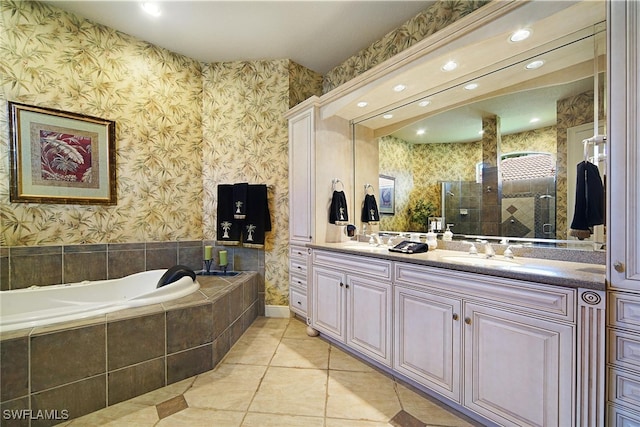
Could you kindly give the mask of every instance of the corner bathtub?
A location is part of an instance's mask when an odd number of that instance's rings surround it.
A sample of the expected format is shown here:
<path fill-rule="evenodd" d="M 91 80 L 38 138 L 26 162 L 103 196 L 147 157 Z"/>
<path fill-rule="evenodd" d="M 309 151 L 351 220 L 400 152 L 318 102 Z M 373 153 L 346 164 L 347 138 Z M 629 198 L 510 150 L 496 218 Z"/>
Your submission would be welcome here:
<path fill-rule="evenodd" d="M 186 276 L 182 277 L 174 282 L 156 289 L 159 280 L 167 270 L 163 269 L 137 273 L 118 279 L 94 281 L 87 281 L 76 283 L 46 286 L 36 286 L 24 289 L 10 290 L 0 292 L 0 332 L 8 331 L 85 318 L 127 308 L 149 305 L 176 299 L 192 293 L 199 289 L 199 283 Z"/>

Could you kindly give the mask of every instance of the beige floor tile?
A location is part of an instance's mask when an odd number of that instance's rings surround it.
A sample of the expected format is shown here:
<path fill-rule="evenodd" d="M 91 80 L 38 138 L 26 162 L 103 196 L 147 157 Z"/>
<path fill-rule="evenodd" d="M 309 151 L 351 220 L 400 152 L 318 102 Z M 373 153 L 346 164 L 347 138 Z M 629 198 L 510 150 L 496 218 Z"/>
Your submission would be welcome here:
<path fill-rule="evenodd" d="M 324 369 L 328 369 L 329 353 L 329 344 L 324 341 L 318 339 L 314 340 L 305 340 L 289 338 L 283 338 L 280 343 L 270 364 L 272 366 Z"/>
<path fill-rule="evenodd" d="M 402 409 L 396 393 L 393 380 L 377 372 L 363 372 L 329 371 L 327 407 L 326 416 L 334 418 L 357 419 L 373 421 L 387 422 Z"/>
<path fill-rule="evenodd" d="M 242 336 L 229 351 L 223 360 L 226 363 L 261 365 L 268 365 L 271 360 L 280 341 L 280 337 L 264 336 Z"/>
<path fill-rule="evenodd" d="M 159 418 L 154 405 L 144 405 L 125 401 L 70 421 L 67 425 L 78 427 L 111 426 L 116 426 L 120 425 L 127 426 L 153 426 L 158 422 Z"/>
<path fill-rule="evenodd" d="M 224 411 L 209 410 L 197 408 L 188 408 L 163 419 L 156 425 L 159 427 L 211 427 L 240 427 L 245 414 L 244 412 Z"/>
<path fill-rule="evenodd" d="M 302 321 L 296 318 L 292 318 L 289 323 L 284 335 L 285 338 L 309 339 L 318 339 L 318 337 L 310 337 L 307 333 L 307 325 Z"/>
<path fill-rule="evenodd" d="M 191 387 L 196 378 L 197 377 L 191 377 L 170 385 L 147 393 L 129 400 L 129 402 L 150 405 L 155 405 L 164 402 L 181 394 Z"/>
<path fill-rule="evenodd" d="M 324 427 L 324 417 L 295 416 L 289 415 L 268 414 L 260 413 L 251 413 L 251 412 L 246 415 L 241 427 Z"/>
<path fill-rule="evenodd" d="M 386 422 L 369 421 L 359 420 L 342 419 L 330 418 L 326 418 L 325 427 L 392 427 L 392 425 Z"/>
<path fill-rule="evenodd" d="M 243 335 L 243 337 L 256 336 L 272 336 L 278 338 L 282 337 L 290 322 L 290 318 L 274 318 L 258 317 L 246 331 Z"/>
<path fill-rule="evenodd" d="M 316 416 L 320 417 L 324 416 L 327 379 L 327 370 L 269 367 L 248 412 L 260 412 L 295 415 Z"/>
<path fill-rule="evenodd" d="M 467 427 L 478 426 L 482 424 L 476 424 L 461 417 L 447 409 L 442 405 L 431 399 L 424 397 L 417 393 L 402 385 L 397 384 L 397 392 L 404 410 L 428 425 L 432 425 L 456 427 Z"/>
<path fill-rule="evenodd" d="M 329 369 L 332 370 L 352 371 L 371 372 L 376 372 L 373 368 L 363 362 L 337 347 L 332 345 L 330 350 L 329 363 Z"/>
<path fill-rule="evenodd" d="M 183 394 L 190 408 L 244 411 L 248 408 L 257 390 L 266 368 L 262 366 L 223 364 L 213 371 L 199 376 L 191 389 Z"/>

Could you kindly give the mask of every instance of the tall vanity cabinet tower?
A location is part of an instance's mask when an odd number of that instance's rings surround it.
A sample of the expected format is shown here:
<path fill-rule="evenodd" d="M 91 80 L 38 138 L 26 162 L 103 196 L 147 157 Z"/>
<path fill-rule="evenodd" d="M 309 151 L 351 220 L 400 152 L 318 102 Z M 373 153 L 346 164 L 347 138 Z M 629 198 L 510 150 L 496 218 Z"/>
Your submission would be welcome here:
<path fill-rule="evenodd" d="M 289 200 L 290 206 L 289 229 L 290 233 L 289 268 L 289 304 L 291 311 L 305 319 L 309 324 L 310 314 L 307 304 L 307 296 L 309 249 L 304 245 L 315 242 L 337 241 L 341 238 L 342 228 L 329 224 L 329 208 L 335 179 L 340 180 L 340 187 L 346 194 L 350 219 L 355 213 L 349 195 L 352 188 L 350 178 L 353 174 L 352 143 L 349 136 L 350 125 L 348 121 L 337 117 L 322 119 L 323 112 L 318 97 L 313 96 L 290 110 L 287 115 L 289 122 Z"/>
<path fill-rule="evenodd" d="M 607 265 L 608 291 L 607 348 L 607 417 L 609 426 L 640 426 L 640 168 L 640 96 L 640 43 L 638 31 L 640 24 L 640 1 L 608 1 L 608 68 L 609 91 L 608 98 L 609 120 L 607 133 L 610 156 L 608 195 L 608 247 L 609 259 Z"/>

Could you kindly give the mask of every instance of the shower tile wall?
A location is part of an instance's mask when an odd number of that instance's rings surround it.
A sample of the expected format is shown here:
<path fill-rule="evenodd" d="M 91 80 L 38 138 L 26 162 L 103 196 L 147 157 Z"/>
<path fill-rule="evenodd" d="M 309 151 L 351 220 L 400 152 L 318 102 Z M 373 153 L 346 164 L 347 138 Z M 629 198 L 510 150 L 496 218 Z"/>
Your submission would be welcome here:
<path fill-rule="evenodd" d="M 556 222 L 556 185 L 554 177 L 506 181 L 502 182 L 502 234 L 511 237 L 542 238 L 555 238 Z"/>
<path fill-rule="evenodd" d="M 451 230 L 456 234 L 464 234 L 481 235 L 481 211 L 482 205 L 481 184 L 471 181 L 452 181 L 443 183 L 445 198 L 445 223 L 454 225 Z"/>

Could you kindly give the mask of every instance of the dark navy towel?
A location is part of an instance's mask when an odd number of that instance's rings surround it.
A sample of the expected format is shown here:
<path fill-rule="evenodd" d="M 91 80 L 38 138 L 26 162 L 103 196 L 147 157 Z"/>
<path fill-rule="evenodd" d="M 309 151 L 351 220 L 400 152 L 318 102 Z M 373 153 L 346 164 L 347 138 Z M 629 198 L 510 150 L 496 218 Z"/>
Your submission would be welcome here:
<path fill-rule="evenodd" d="M 363 203 L 361 219 L 364 223 L 376 224 L 380 221 L 378 208 L 376 200 L 374 195 L 366 194 Z"/>
<path fill-rule="evenodd" d="M 246 218 L 243 225 L 243 246 L 260 248 L 264 247 L 265 239 L 265 233 L 271 230 L 270 212 L 268 206 L 267 186 L 263 184 L 248 185 L 247 198 Z"/>
<path fill-rule="evenodd" d="M 241 220 L 246 218 L 247 206 L 248 189 L 249 185 L 248 183 L 237 183 L 233 185 L 233 198 L 234 218 Z"/>
<path fill-rule="evenodd" d="M 218 196 L 217 215 L 217 243 L 224 245 L 239 245 L 241 234 L 241 220 L 236 220 L 234 217 L 233 192 L 233 185 L 229 184 L 219 184 L 217 187 Z"/>
<path fill-rule="evenodd" d="M 346 198 L 344 191 L 335 191 L 334 190 L 330 207 L 329 218 L 329 223 L 337 225 L 348 225 L 348 214 Z"/>
<path fill-rule="evenodd" d="M 605 212 L 605 205 L 604 186 L 598 168 L 595 164 L 584 161 L 577 165 L 576 199 L 575 204 L 574 217 L 570 229 L 570 235 L 574 236 L 580 239 L 588 238 L 592 233 L 592 226 L 604 224 Z"/>

